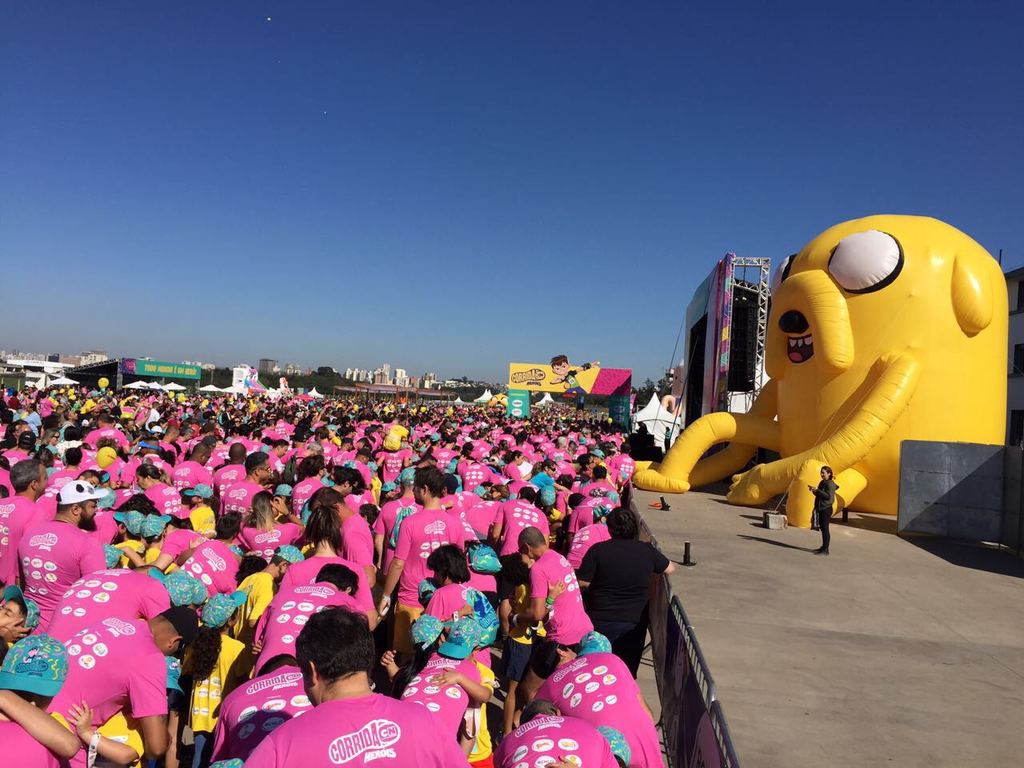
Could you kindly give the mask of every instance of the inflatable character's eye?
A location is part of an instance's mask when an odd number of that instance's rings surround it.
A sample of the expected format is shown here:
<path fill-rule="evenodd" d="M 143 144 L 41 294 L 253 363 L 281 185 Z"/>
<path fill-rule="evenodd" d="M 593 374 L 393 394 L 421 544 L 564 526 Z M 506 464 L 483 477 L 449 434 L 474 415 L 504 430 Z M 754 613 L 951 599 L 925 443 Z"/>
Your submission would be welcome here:
<path fill-rule="evenodd" d="M 904 258 L 900 244 L 891 235 L 875 230 L 870 230 L 845 237 L 834 249 L 829 260 L 828 271 L 838 284 L 846 291 L 852 293 L 865 293 L 881 289 L 893 282 L 902 270 Z"/>
<path fill-rule="evenodd" d="M 772 295 L 778 290 L 782 282 L 787 278 L 793 262 L 796 257 L 796 253 L 783 259 L 772 277 L 770 286 Z"/>

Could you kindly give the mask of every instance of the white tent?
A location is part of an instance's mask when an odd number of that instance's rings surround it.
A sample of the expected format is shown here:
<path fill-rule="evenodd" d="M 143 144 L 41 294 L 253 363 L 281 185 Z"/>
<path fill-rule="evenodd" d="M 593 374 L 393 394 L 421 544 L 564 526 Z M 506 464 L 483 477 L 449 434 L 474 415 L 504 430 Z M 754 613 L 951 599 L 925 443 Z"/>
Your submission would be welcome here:
<path fill-rule="evenodd" d="M 647 404 L 633 416 L 633 428 L 635 432 L 641 423 L 645 424 L 649 433 L 653 436 L 657 444 L 662 444 L 666 429 L 671 430 L 671 438 L 673 442 L 684 426 L 684 418 L 682 414 L 674 415 L 662 407 L 660 401 L 655 393 Z"/>
<path fill-rule="evenodd" d="M 75 385 L 79 383 L 78 381 L 69 378 L 67 377 L 61 376 L 50 380 L 50 386 L 64 386 Z"/>
<path fill-rule="evenodd" d="M 534 407 L 547 407 L 554 404 L 555 402 L 550 393 L 545 392 L 543 397 L 538 401 L 534 403 Z"/>
<path fill-rule="evenodd" d="M 489 402 L 494 396 L 488 387 L 481 396 L 472 401 L 474 403 L 481 404 L 485 404 Z"/>
<path fill-rule="evenodd" d="M 453 402 L 454 405 L 464 405 L 467 403 L 460 398 L 461 397 L 457 397 Z"/>
<path fill-rule="evenodd" d="M 135 390 L 149 389 L 148 383 L 143 381 L 137 381 L 132 383 L 125 386 L 124 389 Z"/>
<path fill-rule="evenodd" d="M 212 393 L 217 392 L 217 393 L 226 391 L 214 385 L 210 384 L 199 388 L 199 392 L 205 392 Z"/>
<path fill-rule="evenodd" d="M 174 391 L 172 392 L 184 391 L 186 388 L 183 386 L 173 382 L 163 385 L 162 389 L 169 392 Z"/>
<path fill-rule="evenodd" d="M 163 386 L 157 382 L 145 382 L 145 388 L 152 391 L 163 391 Z"/>
<path fill-rule="evenodd" d="M 319 399 L 324 398 L 324 394 L 318 392 L 315 387 L 307 393 L 312 397 L 314 398 Z"/>

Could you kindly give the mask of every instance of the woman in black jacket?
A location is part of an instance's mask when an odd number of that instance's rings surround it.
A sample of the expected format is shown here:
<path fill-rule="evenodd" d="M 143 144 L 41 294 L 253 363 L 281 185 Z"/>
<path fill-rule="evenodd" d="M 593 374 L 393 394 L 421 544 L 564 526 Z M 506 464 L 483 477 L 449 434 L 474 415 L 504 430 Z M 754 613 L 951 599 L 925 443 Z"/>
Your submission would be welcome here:
<path fill-rule="evenodd" d="M 823 466 L 820 473 L 821 479 L 817 487 L 808 485 L 809 491 L 815 496 L 814 511 L 822 536 L 822 544 L 820 548 L 815 550 L 814 554 L 829 555 L 830 538 L 829 525 L 835 500 L 835 494 L 838 487 L 833 479 L 833 470 L 828 466 Z"/>

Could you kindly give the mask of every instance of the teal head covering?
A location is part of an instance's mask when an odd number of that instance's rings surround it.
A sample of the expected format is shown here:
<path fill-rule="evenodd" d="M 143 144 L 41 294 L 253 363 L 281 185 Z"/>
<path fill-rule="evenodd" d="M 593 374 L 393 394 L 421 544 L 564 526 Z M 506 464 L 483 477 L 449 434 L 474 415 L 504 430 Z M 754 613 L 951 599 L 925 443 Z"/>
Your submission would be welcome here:
<path fill-rule="evenodd" d="M 275 550 L 274 555 L 278 557 L 281 557 L 291 564 L 295 564 L 304 560 L 304 557 L 300 549 L 292 545 L 282 545 Z"/>
<path fill-rule="evenodd" d="M 205 625 L 217 629 L 224 627 L 234 614 L 238 607 L 244 604 L 247 596 L 245 592 L 237 591 L 227 595 L 218 593 L 209 598 L 202 611 L 202 620 Z"/>
<path fill-rule="evenodd" d="M 422 614 L 413 624 L 411 630 L 413 642 L 421 648 L 427 648 L 439 637 L 444 627 L 440 619 L 434 616 L 427 614 Z"/>
<path fill-rule="evenodd" d="M 146 517 L 144 513 L 136 510 L 132 510 L 125 512 L 115 512 L 112 517 L 118 522 L 124 525 L 128 532 L 135 536 L 140 535 L 142 524 Z"/>
<path fill-rule="evenodd" d="M 116 568 L 122 556 L 121 550 L 114 546 L 107 543 L 104 547 L 104 552 L 106 568 L 111 569 Z"/>
<path fill-rule="evenodd" d="M 44 633 L 24 638 L 13 645 L 8 651 L 0 668 L 0 689 L 26 692 L 49 697 L 56 696 L 68 675 L 68 656 L 64 645 Z"/>
<path fill-rule="evenodd" d="M 595 653 L 609 653 L 612 649 L 611 643 L 606 636 L 595 631 L 590 631 L 582 637 L 580 644 L 581 646 L 579 655 L 584 656 Z"/>
<path fill-rule="evenodd" d="M 609 726 L 603 725 L 596 728 L 608 743 L 614 756 L 620 760 L 623 765 L 629 765 L 631 761 L 631 750 L 623 734 L 619 731 Z"/>
<path fill-rule="evenodd" d="M 141 525 L 140 532 L 144 539 L 158 538 L 172 518 L 168 515 L 146 515 Z"/>

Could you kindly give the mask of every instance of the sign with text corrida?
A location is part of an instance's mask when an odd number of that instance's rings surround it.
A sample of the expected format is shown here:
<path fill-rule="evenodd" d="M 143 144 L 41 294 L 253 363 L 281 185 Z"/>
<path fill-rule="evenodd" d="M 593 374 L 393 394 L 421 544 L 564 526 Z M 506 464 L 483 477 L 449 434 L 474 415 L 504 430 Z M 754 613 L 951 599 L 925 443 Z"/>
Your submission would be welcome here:
<path fill-rule="evenodd" d="M 121 372 L 124 374 L 197 380 L 201 378 L 201 368 L 196 365 L 144 359 L 124 358 L 121 362 Z"/>
<path fill-rule="evenodd" d="M 550 364 L 530 363 L 510 363 L 508 386 L 509 390 L 522 390 L 560 394 L 570 397 L 585 395 L 611 395 L 618 394 L 629 395 L 631 391 L 631 369 L 602 368 L 598 362 L 573 364 L 563 355 L 554 357 Z"/>

